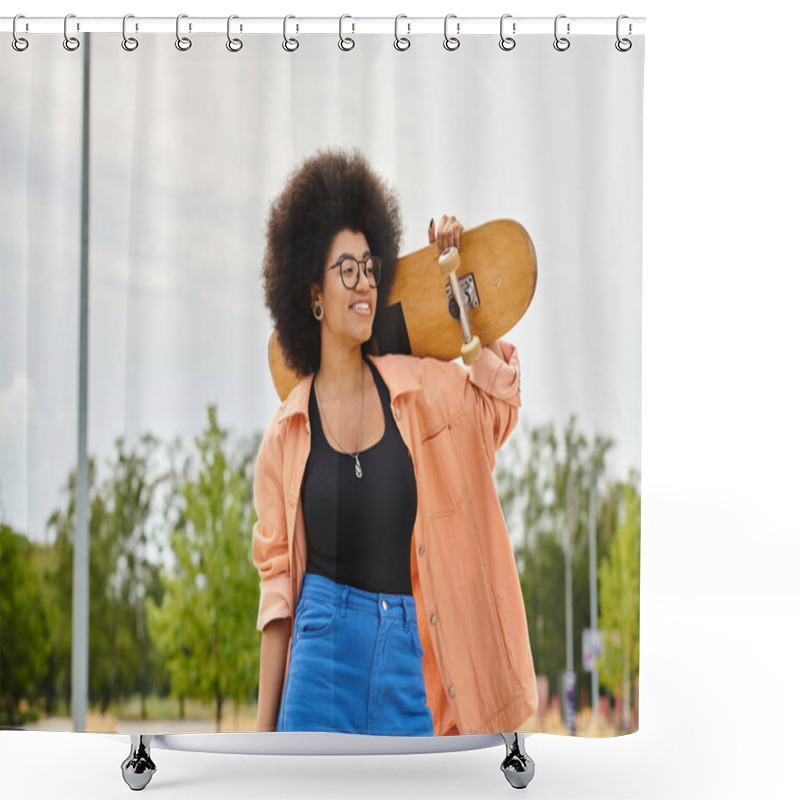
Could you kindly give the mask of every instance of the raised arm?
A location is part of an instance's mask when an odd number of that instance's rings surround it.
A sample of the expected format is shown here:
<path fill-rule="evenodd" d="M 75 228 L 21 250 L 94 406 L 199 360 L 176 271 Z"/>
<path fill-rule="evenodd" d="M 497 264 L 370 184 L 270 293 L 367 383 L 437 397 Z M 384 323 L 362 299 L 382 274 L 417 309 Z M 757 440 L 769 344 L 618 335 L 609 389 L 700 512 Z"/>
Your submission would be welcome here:
<path fill-rule="evenodd" d="M 480 429 L 490 465 L 494 465 L 495 453 L 507 438 L 516 424 L 520 402 L 520 371 L 516 348 L 509 343 L 499 340 L 488 344 L 484 344 L 478 361 L 469 368 L 469 377 L 461 376 L 459 398 L 462 408 Z M 443 214 L 437 227 L 432 218 L 428 230 L 429 243 L 437 242 L 440 253 L 448 247 L 460 247 L 464 225 L 454 216 Z"/>
<path fill-rule="evenodd" d="M 464 410 L 480 429 L 489 462 L 493 467 L 496 452 L 507 439 L 517 422 L 521 403 L 520 384 L 520 367 L 516 347 L 508 342 L 499 340 L 488 346 L 484 346 L 478 361 L 468 369 L 468 378 L 463 383 L 459 399 Z"/>

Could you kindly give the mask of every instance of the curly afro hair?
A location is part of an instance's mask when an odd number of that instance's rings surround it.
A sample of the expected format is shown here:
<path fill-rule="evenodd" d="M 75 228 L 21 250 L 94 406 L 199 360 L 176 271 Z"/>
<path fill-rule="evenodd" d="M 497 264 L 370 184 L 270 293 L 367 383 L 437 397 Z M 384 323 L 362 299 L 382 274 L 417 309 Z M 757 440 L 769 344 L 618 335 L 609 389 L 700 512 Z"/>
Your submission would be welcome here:
<path fill-rule="evenodd" d="M 311 311 L 311 293 L 313 284 L 323 284 L 328 252 L 335 236 L 344 228 L 363 233 L 373 253 L 382 259 L 382 271 L 376 310 L 376 321 L 385 304 L 393 283 L 402 229 L 399 205 L 393 189 L 375 173 L 360 152 L 332 149 L 319 152 L 299 165 L 271 206 L 266 233 L 267 242 L 262 265 L 262 279 L 265 302 L 274 322 L 279 342 L 291 367 L 302 375 L 317 371 L 320 363 L 320 328 Z M 370 352 L 372 341 L 363 344 L 362 351 Z"/>

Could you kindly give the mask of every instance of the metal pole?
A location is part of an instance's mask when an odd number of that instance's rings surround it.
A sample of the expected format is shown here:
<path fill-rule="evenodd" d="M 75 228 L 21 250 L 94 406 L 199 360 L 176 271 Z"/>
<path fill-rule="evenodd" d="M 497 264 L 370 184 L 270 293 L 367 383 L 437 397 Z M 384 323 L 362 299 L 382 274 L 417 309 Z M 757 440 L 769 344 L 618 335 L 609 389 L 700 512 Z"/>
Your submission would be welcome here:
<path fill-rule="evenodd" d="M 565 549 L 565 575 L 566 609 L 566 627 L 567 649 L 567 671 L 574 672 L 573 624 L 572 591 L 572 572 L 571 543 L 567 541 Z"/>
<path fill-rule="evenodd" d="M 567 690 L 565 694 L 567 728 L 573 736 L 575 732 L 575 715 L 577 683 L 574 667 L 573 626 L 572 560 L 572 544 L 577 510 L 574 494 L 573 472 L 570 464 L 566 488 L 566 518 L 564 547 L 565 557 L 565 586 L 567 663 L 566 684 Z"/>
<path fill-rule="evenodd" d="M 595 648 L 598 627 L 597 564 L 596 523 L 596 496 L 597 464 L 593 458 L 592 465 L 590 497 L 590 518 L 589 522 L 590 532 L 589 544 L 590 566 L 590 625 L 592 632 L 592 647 Z M 596 653 L 592 663 L 591 678 L 593 720 L 595 727 L 598 723 L 599 688 L 597 660 Z"/>
<path fill-rule="evenodd" d="M 566 493 L 566 531 L 564 547 L 565 553 L 565 582 L 566 616 L 567 658 L 567 668 L 568 672 L 574 672 L 573 634 L 572 579 L 572 557 L 571 548 L 577 514 L 574 480 L 572 469 L 570 464 L 567 478 Z"/>
<path fill-rule="evenodd" d="M 73 562 L 72 655 L 72 715 L 74 732 L 81 732 L 85 730 L 88 701 L 89 561 L 89 472 L 87 446 L 88 366 L 88 268 L 89 246 L 89 195 L 90 33 L 84 34 L 83 106 L 81 218 L 81 243 L 79 365 L 78 432 L 78 462 L 76 496 L 76 523 Z"/>

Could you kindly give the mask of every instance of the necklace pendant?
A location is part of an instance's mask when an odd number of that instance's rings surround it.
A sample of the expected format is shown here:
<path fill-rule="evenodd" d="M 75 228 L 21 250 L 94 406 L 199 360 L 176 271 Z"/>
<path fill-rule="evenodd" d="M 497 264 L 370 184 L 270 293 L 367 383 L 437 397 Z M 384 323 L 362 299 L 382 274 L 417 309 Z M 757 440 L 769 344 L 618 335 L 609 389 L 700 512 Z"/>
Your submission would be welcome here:
<path fill-rule="evenodd" d="M 355 474 L 357 478 L 361 478 L 363 473 L 358 456 L 357 454 L 355 457 Z"/>

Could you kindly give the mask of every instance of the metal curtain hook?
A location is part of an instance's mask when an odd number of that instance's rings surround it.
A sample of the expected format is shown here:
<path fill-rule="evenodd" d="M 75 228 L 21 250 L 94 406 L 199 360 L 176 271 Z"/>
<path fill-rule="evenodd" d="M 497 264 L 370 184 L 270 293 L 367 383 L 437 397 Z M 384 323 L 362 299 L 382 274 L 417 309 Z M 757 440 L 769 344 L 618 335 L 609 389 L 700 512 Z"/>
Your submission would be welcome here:
<path fill-rule="evenodd" d="M 554 24 L 554 35 L 555 39 L 553 47 L 560 52 L 566 51 L 570 46 L 570 41 L 565 37 L 559 36 L 558 27 L 559 20 L 568 18 L 565 14 L 560 14 L 555 17 Z M 570 32 L 570 24 L 568 21 L 566 28 L 567 36 Z"/>
<path fill-rule="evenodd" d="M 453 51 L 458 49 L 460 45 L 460 40 L 456 37 L 452 37 L 448 35 L 448 23 L 450 19 L 456 18 L 456 14 L 449 14 L 445 17 L 444 24 L 444 40 L 443 44 L 444 48 L 450 51 Z M 460 33 L 460 23 L 457 22 L 456 27 L 456 34 Z"/>
<path fill-rule="evenodd" d="M 231 22 L 235 19 L 239 19 L 238 15 L 232 15 L 228 17 L 227 24 L 227 37 L 226 48 L 231 52 L 237 52 L 242 49 L 243 43 L 241 39 L 231 37 Z"/>
<path fill-rule="evenodd" d="M 509 51 L 513 49 L 516 45 L 516 40 L 512 37 L 504 35 L 504 23 L 507 18 L 512 18 L 512 14 L 504 14 L 500 20 L 500 40 L 499 45 L 502 50 Z M 515 23 L 512 23 L 512 32 L 515 32 Z"/>
<path fill-rule="evenodd" d="M 176 40 L 175 44 L 176 48 L 182 51 L 186 51 L 192 47 L 192 40 L 188 37 L 180 35 L 180 23 L 181 19 L 188 18 L 188 14 L 179 14 L 176 19 Z M 188 28 L 191 32 L 191 23 Z"/>
<path fill-rule="evenodd" d="M 632 41 L 627 38 L 621 38 L 620 33 L 620 24 L 623 19 L 629 19 L 628 15 L 620 15 L 616 21 L 616 37 L 615 48 L 621 52 L 626 52 L 632 48 Z M 629 22 L 628 27 L 628 34 L 632 34 L 632 26 Z"/>
<path fill-rule="evenodd" d="M 349 14 L 343 14 L 339 20 L 339 40 L 338 45 L 341 50 L 345 51 L 349 51 L 353 49 L 355 45 L 355 41 L 349 37 L 343 37 L 343 21 L 346 19 L 353 19 Z M 352 23 L 352 32 L 355 32 L 355 23 Z"/>
<path fill-rule="evenodd" d="M 17 21 L 20 19 L 25 19 L 25 15 L 18 14 L 13 18 L 12 29 L 12 33 L 13 37 L 12 42 L 12 46 L 16 51 L 21 52 L 27 49 L 29 45 L 28 39 L 18 36 L 17 29 Z"/>
<path fill-rule="evenodd" d="M 402 14 L 395 17 L 395 35 L 394 48 L 400 51 L 406 51 L 411 45 L 410 39 L 406 37 L 399 37 L 399 19 L 407 19 L 406 15 Z M 410 23 L 407 23 L 408 32 L 410 35 Z"/>
<path fill-rule="evenodd" d="M 287 37 L 287 24 L 290 19 L 297 19 L 292 15 L 288 15 L 284 17 L 283 30 L 283 37 L 282 48 L 288 52 L 292 52 L 298 49 L 299 45 L 298 39 L 292 37 L 292 38 Z M 299 31 L 299 24 L 296 28 L 296 31 Z"/>
<path fill-rule="evenodd" d="M 77 49 L 80 45 L 80 41 L 76 37 L 68 36 L 68 22 L 70 18 L 75 18 L 76 14 L 67 14 L 64 19 L 64 40 L 63 45 L 66 50 L 73 51 Z"/>
<path fill-rule="evenodd" d="M 136 50 L 139 45 L 138 39 L 127 35 L 127 23 L 128 19 L 133 19 L 135 15 L 128 14 L 123 17 L 122 28 L 122 41 L 121 45 L 125 50 L 130 52 Z M 138 31 L 138 24 L 136 28 Z"/>

